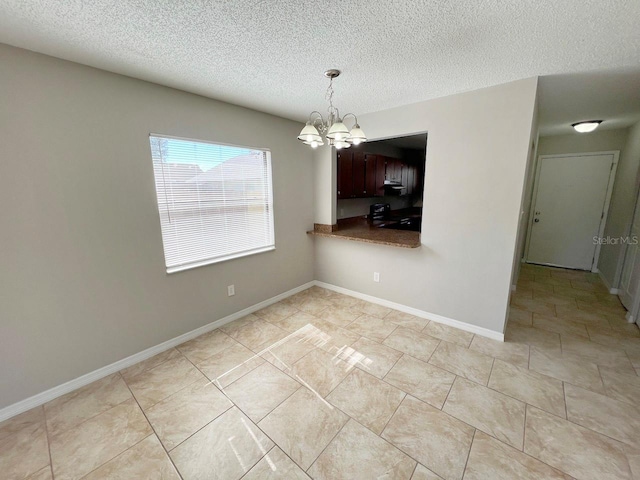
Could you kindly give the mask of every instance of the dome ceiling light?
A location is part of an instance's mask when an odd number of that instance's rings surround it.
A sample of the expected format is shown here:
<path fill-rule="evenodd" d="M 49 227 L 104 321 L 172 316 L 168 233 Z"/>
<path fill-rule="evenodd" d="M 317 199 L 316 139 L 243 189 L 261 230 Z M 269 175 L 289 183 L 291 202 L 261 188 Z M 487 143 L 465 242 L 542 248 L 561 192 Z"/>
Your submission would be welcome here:
<path fill-rule="evenodd" d="M 600 120 L 591 120 L 587 121 L 578 122 L 571 125 L 577 132 L 582 133 L 588 133 L 593 131 L 604 121 Z"/>

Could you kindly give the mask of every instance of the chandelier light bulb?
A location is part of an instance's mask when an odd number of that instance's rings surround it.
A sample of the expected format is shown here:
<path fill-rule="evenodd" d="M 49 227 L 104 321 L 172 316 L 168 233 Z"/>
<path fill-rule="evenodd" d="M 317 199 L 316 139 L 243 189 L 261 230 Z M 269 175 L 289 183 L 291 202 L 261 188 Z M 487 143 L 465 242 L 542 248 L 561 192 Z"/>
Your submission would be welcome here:
<path fill-rule="evenodd" d="M 316 141 L 311 141 L 310 144 L 311 148 L 316 149 L 318 146 L 318 142 Z"/>

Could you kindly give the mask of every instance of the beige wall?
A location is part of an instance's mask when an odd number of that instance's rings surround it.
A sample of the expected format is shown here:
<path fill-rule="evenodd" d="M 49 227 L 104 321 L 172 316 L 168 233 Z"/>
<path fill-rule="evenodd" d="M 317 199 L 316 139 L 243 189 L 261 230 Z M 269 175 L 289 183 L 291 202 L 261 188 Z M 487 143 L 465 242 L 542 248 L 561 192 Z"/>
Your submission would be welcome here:
<path fill-rule="evenodd" d="M 640 169 L 640 122 L 625 132 L 626 141 L 621 149 L 621 153 L 609 210 L 607 222 L 604 233 L 604 237 L 617 237 L 628 235 L 638 192 L 638 177 Z M 611 288 L 618 288 L 624 259 L 625 246 L 619 244 L 615 245 L 602 245 L 598 264 L 598 268 Z"/>
<path fill-rule="evenodd" d="M 280 118 L 0 44 L 0 205 L 0 408 L 155 345 L 314 279 L 313 242 L 305 233 L 313 224 L 312 156 L 308 149 L 296 139 L 301 124 Z M 276 251 L 173 274 L 166 275 L 148 139 L 149 132 L 269 148 L 272 152 L 274 186 Z M 227 298 L 226 285 L 234 283 L 236 296 Z"/>
<path fill-rule="evenodd" d="M 622 150 L 626 141 L 628 129 L 617 129 L 615 130 L 607 130 L 597 131 L 586 134 L 573 133 L 568 135 L 546 136 L 540 137 L 538 151 L 538 155 L 548 155 L 572 153 L 580 153 L 600 151 L 618 150 Z"/>
<path fill-rule="evenodd" d="M 532 78 L 507 84 L 361 116 L 360 123 L 372 140 L 428 131 L 429 136 L 427 152 L 421 249 L 408 249 L 316 237 L 316 279 L 497 332 L 502 333 L 505 322 L 527 160 L 529 149 L 538 79 Z M 373 271 L 381 273 L 381 283 L 372 282 Z"/>
<path fill-rule="evenodd" d="M 600 130 L 589 134 L 575 134 L 541 137 L 539 141 L 539 155 L 546 155 L 608 151 L 620 151 L 620 156 L 604 233 L 604 236 L 619 237 L 626 234 L 633 211 L 636 195 L 636 179 L 640 165 L 640 154 L 627 153 L 628 147 L 629 129 Z M 610 288 L 616 288 L 619 280 L 623 250 L 623 245 L 608 245 L 604 244 L 601 248 L 597 266 L 605 280 Z"/>
<path fill-rule="evenodd" d="M 326 145 L 322 147 L 312 150 L 313 164 L 313 176 L 314 180 L 313 184 L 314 202 L 314 222 L 319 224 L 332 225 L 336 223 L 336 179 L 337 163 L 335 152 Z"/>

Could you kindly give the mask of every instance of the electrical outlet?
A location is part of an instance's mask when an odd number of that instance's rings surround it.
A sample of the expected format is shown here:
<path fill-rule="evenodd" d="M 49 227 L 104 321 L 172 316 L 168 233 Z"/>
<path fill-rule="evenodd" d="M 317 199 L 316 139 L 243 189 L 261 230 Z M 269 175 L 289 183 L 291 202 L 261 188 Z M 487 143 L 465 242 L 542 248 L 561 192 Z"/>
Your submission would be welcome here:
<path fill-rule="evenodd" d="M 228 296 L 234 296 L 235 294 L 235 287 L 234 285 L 230 285 L 227 287 L 228 291 Z"/>
<path fill-rule="evenodd" d="M 374 272 L 373 277 L 374 282 L 380 282 L 380 273 L 378 272 Z"/>
<path fill-rule="evenodd" d="M 339 213 L 341 217 L 344 215 L 344 209 L 342 208 L 340 208 Z"/>

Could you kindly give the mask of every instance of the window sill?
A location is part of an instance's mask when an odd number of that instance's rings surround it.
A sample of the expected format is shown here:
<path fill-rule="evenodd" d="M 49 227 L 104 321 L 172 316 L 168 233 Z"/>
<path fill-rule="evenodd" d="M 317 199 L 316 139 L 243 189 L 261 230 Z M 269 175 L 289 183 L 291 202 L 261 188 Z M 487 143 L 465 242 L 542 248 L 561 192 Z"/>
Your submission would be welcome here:
<path fill-rule="evenodd" d="M 166 268 L 167 274 L 170 274 L 179 272 L 226 261 L 249 256 L 266 252 L 275 250 L 275 246 L 267 246 L 256 249 L 240 252 L 222 257 L 194 262 L 188 264 L 169 267 Z"/>

